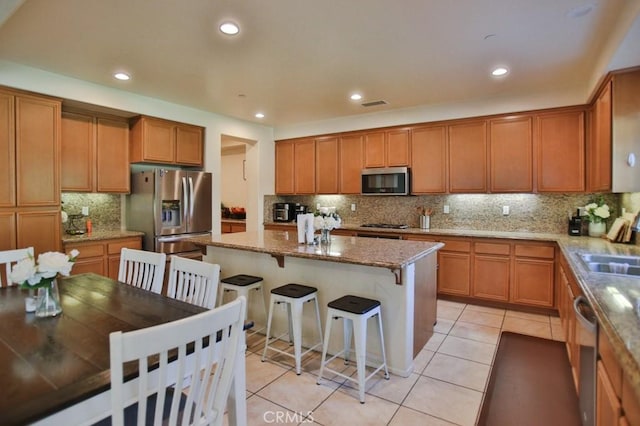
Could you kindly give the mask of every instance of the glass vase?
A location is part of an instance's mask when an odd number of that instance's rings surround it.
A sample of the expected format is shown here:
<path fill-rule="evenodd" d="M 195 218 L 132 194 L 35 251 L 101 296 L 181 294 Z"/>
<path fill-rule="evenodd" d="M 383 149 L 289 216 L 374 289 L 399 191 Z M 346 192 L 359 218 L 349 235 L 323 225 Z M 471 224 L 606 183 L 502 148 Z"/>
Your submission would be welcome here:
<path fill-rule="evenodd" d="M 599 237 L 605 233 L 606 229 L 606 223 L 604 222 L 589 222 L 588 227 L 588 232 L 589 236 L 594 237 Z"/>
<path fill-rule="evenodd" d="M 331 240 L 330 230 L 328 229 L 321 229 L 320 243 L 328 244 Z"/>
<path fill-rule="evenodd" d="M 36 304 L 36 309 L 35 313 L 36 317 L 52 317 L 56 316 L 62 312 L 62 309 L 59 296 L 58 285 L 56 279 L 53 279 L 50 284 L 39 288 L 38 289 Z"/>

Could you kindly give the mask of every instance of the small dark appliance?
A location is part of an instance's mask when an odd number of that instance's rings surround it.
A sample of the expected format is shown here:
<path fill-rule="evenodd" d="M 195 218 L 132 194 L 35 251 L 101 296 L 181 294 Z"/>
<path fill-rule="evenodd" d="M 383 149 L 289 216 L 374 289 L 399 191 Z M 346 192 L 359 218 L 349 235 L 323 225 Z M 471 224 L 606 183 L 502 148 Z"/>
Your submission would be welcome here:
<path fill-rule="evenodd" d="M 296 203 L 273 203 L 273 222 L 290 222 L 294 220 L 296 215 Z"/>
<path fill-rule="evenodd" d="M 578 211 L 574 216 L 569 219 L 568 228 L 568 234 L 572 236 L 579 236 L 581 235 L 582 223 L 582 219 L 579 215 Z"/>

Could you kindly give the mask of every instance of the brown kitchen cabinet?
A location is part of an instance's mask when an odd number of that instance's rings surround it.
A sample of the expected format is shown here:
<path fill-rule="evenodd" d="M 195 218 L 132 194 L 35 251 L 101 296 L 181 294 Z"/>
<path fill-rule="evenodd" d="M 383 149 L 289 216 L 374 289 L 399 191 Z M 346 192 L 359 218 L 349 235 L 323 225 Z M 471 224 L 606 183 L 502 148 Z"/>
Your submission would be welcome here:
<path fill-rule="evenodd" d="M 443 239 L 438 240 L 444 244 L 444 247 L 438 251 L 438 286 L 438 293 L 459 296 L 470 296 L 471 292 L 471 244 L 470 240 L 460 239 Z"/>
<path fill-rule="evenodd" d="M 512 116 L 489 120 L 489 191 L 493 193 L 533 192 L 533 147 L 532 116 L 526 115 L 524 116 Z"/>
<path fill-rule="evenodd" d="M 8 249 L 33 246 L 36 253 L 60 250 L 60 124 L 61 104 L 59 100 L 10 89 L 0 88 L 0 172 L 2 176 L 0 180 L 0 226 L 3 237 L 2 245 Z"/>
<path fill-rule="evenodd" d="M 246 230 L 246 223 L 236 222 L 232 221 L 228 221 L 222 220 L 221 223 L 221 233 L 228 233 L 245 232 Z"/>
<path fill-rule="evenodd" d="M 511 265 L 511 247 L 509 243 L 495 242 L 482 242 L 476 241 L 473 245 L 474 249 L 473 264 L 473 278 L 471 295 L 476 298 L 505 302 L 509 301 L 509 289 Z"/>
<path fill-rule="evenodd" d="M 202 167 L 204 163 L 204 131 L 202 127 L 145 116 L 139 116 L 132 120 L 130 138 L 130 162 L 135 163 L 158 163 Z"/>
<path fill-rule="evenodd" d="M 449 193 L 487 193 L 487 126 L 486 121 L 478 121 L 464 122 L 448 126 L 448 151 Z"/>
<path fill-rule="evenodd" d="M 275 179 L 276 187 L 276 194 L 282 195 L 291 194 L 314 194 L 316 190 L 316 144 L 314 138 L 306 138 L 302 139 L 282 141 L 276 143 L 275 159 L 276 173 Z"/>
<path fill-rule="evenodd" d="M 586 154 L 587 162 L 587 191 L 592 192 L 610 192 L 612 185 L 612 82 L 608 80 L 602 88 L 594 103 L 591 118 L 591 136 L 587 141 L 587 150 Z"/>
<path fill-rule="evenodd" d="M 585 188 L 585 109 L 571 109 L 560 111 L 538 114 L 536 118 L 536 135 L 534 144 L 536 148 L 537 160 L 537 192 L 583 192 Z"/>
<path fill-rule="evenodd" d="M 527 243 L 521 242 L 515 244 L 514 251 L 514 275 L 512 283 L 510 300 L 512 303 L 537 306 L 548 308 L 554 307 L 554 286 L 555 244 L 533 243 Z"/>
<path fill-rule="evenodd" d="M 129 131 L 128 122 L 123 119 L 100 117 L 90 114 L 64 111 L 62 115 L 62 150 L 61 161 L 62 167 L 61 178 L 63 191 L 84 192 L 125 193 L 130 192 L 129 147 Z"/>
<path fill-rule="evenodd" d="M 392 130 L 364 134 L 364 168 L 393 167 L 409 166 L 411 157 L 410 142 L 410 129 L 396 129 Z"/>
<path fill-rule="evenodd" d="M 340 137 L 339 144 L 339 194 L 361 194 L 361 174 L 363 166 L 363 160 L 364 144 L 362 135 L 350 135 Z"/>
<path fill-rule="evenodd" d="M 411 130 L 411 190 L 413 194 L 445 193 L 447 190 L 447 157 L 446 152 L 447 134 L 447 130 L 446 126 L 441 126 L 424 127 L 416 128 Z"/>
<path fill-rule="evenodd" d="M 327 138 L 319 138 L 315 140 L 315 152 L 316 163 L 315 168 L 316 174 L 315 178 L 316 182 L 316 194 L 337 194 L 339 191 L 339 137 L 329 137 Z"/>
<path fill-rule="evenodd" d="M 67 254 L 75 249 L 80 252 L 72 270 L 72 275 L 90 272 L 109 277 L 113 279 L 117 279 L 120 260 L 120 253 L 122 248 L 142 249 L 142 244 L 141 237 L 125 237 L 109 239 L 80 242 L 68 242 L 64 244 L 64 250 Z"/>

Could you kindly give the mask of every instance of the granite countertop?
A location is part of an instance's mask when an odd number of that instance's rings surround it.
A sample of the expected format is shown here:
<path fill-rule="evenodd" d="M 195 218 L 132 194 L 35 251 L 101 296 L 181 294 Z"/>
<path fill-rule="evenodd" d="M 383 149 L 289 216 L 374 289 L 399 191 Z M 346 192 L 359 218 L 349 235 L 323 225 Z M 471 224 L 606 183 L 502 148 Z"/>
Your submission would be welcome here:
<path fill-rule="evenodd" d="M 628 256 L 640 256 L 640 246 L 631 244 L 612 243 L 604 239 L 584 236 L 574 237 L 563 234 L 518 232 L 482 231 L 458 229 L 433 229 L 425 230 L 417 228 L 397 229 L 363 227 L 355 225 L 343 225 L 341 229 L 420 235 L 496 238 L 556 242 L 559 247 L 585 295 L 592 306 L 599 322 L 599 330 L 607 335 L 619 362 L 625 372 L 639 399 L 640 399 L 640 317 L 636 308 L 640 301 L 640 277 L 593 272 L 589 270 L 578 256 L 583 253 L 623 255 Z"/>
<path fill-rule="evenodd" d="M 187 239 L 199 245 L 220 247 L 265 253 L 275 256 L 286 256 L 353 264 L 387 268 L 392 270 L 399 269 L 441 248 L 444 244 L 418 241 L 407 241 L 382 239 L 376 240 L 334 235 L 331 236 L 331 244 L 325 245 L 321 244 L 317 245 L 297 244 L 297 232 L 271 231 L 255 231 L 238 233 L 215 235 L 208 237 L 195 237 Z"/>
<path fill-rule="evenodd" d="M 71 235 L 65 233 L 62 237 L 62 244 L 73 243 L 77 243 L 113 239 L 144 236 L 144 232 L 135 231 L 131 231 L 116 229 L 112 230 L 103 229 L 99 230 L 94 230 L 91 234 Z"/>

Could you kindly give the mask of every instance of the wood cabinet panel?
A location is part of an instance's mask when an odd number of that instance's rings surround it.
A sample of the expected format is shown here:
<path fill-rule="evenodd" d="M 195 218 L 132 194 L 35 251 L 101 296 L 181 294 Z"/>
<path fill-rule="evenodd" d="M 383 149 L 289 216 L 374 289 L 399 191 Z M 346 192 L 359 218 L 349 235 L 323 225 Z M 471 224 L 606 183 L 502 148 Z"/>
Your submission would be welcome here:
<path fill-rule="evenodd" d="M 16 167 L 16 197 L 18 206 L 60 206 L 60 132 L 61 106 L 60 102 L 26 95 L 21 95 L 15 97 Z"/>
<path fill-rule="evenodd" d="M 14 96 L 0 91 L 0 207 L 12 207 L 16 205 L 15 182 L 15 119 Z"/>
<path fill-rule="evenodd" d="M 440 250 L 438 253 L 438 292 L 440 293 L 453 295 L 470 296 L 470 270 L 471 266 L 470 255 L 466 253 L 452 252 Z"/>
<path fill-rule="evenodd" d="M 545 260 L 521 258 L 516 258 L 514 262 L 514 277 L 511 289 L 511 302 L 515 303 L 547 307 L 554 307 L 554 302 L 553 282 L 554 276 L 554 262 Z"/>
<path fill-rule="evenodd" d="M 321 194 L 337 194 L 339 191 L 339 140 L 336 136 L 331 138 L 316 139 L 316 189 L 316 193 Z"/>
<path fill-rule="evenodd" d="M 596 386 L 596 426 L 617 426 L 622 415 L 621 405 L 610 382 L 606 372 L 601 361 L 598 361 L 597 365 Z"/>
<path fill-rule="evenodd" d="M 307 140 L 299 140 L 294 143 L 294 178 L 295 194 L 314 194 L 316 189 L 315 186 L 316 177 L 315 158 L 315 140 L 311 139 Z"/>
<path fill-rule="evenodd" d="M 293 194 L 295 190 L 294 185 L 295 178 L 294 173 L 294 141 L 283 141 L 275 144 L 275 167 L 276 171 L 275 182 L 275 190 L 276 194 Z"/>
<path fill-rule="evenodd" d="M 200 166 L 204 163 L 203 159 L 204 153 L 204 148 L 203 129 L 195 126 L 177 125 L 176 128 L 176 148 L 175 161 L 177 164 L 186 165 Z"/>
<path fill-rule="evenodd" d="M 385 167 L 386 163 L 385 152 L 386 154 L 385 141 L 385 136 L 384 132 L 378 132 L 364 135 L 364 168 L 370 168 Z"/>
<path fill-rule="evenodd" d="M 128 193 L 130 189 L 129 148 L 129 128 L 128 123 L 104 118 L 97 118 L 96 123 L 96 158 L 95 162 L 97 171 L 96 188 L 97 192 L 120 193 Z"/>
<path fill-rule="evenodd" d="M 473 275 L 472 296 L 484 299 L 503 301 L 505 302 L 509 300 L 510 264 L 510 260 L 509 256 L 501 256 L 483 255 L 475 254 L 473 264 Z"/>
<path fill-rule="evenodd" d="M 572 110 L 538 115 L 536 119 L 537 171 L 537 192 L 581 192 L 585 190 L 585 148 L 584 125 L 584 111 Z"/>
<path fill-rule="evenodd" d="M 61 245 L 61 235 L 60 230 L 61 226 L 60 211 L 58 209 L 54 210 L 20 211 L 16 213 L 17 247 L 34 247 L 34 253 L 38 254 L 50 251 L 60 251 Z"/>
<path fill-rule="evenodd" d="M 61 188 L 63 191 L 86 192 L 94 191 L 95 145 L 94 141 L 95 135 L 94 117 L 87 115 L 67 112 L 63 112 L 61 122 Z"/>
<path fill-rule="evenodd" d="M 525 244 L 515 244 L 515 255 L 518 257 L 529 257 L 547 259 L 554 259 L 555 255 L 555 250 L 554 246 L 547 245 Z"/>
<path fill-rule="evenodd" d="M 0 251 L 7 250 L 12 250 L 17 248 L 16 243 L 16 232 L 15 213 L 11 211 L 12 212 L 0 212 L 0 235 L 2 235 L 2 238 L 0 238 Z"/>
<path fill-rule="evenodd" d="M 491 120 L 489 124 L 489 148 L 490 192 L 533 192 L 533 151 L 532 120 L 530 116 L 516 117 Z"/>
<path fill-rule="evenodd" d="M 105 266 L 103 258 L 89 258 L 91 259 L 79 260 L 75 262 L 70 275 L 77 275 L 85 273 L 94 273 L 105 276 Z M 113 279 L 117 279 L 117 277 Z"/>
<path fill-rule="evenodd" d="M 87 242 L 73 242 L 64 244 L 64 250 L 67 254 L 75 249 L 79 251 L 78 259 L 71 272 L 72 275 L 90 272 L 109 277 L 113 279 L 117 279 L 119 266 L 120 252 L 122 248 L 142 249 L 141 237 L 125 237 L 111 239 Z"/>
<path fill-rule="evenodd" d="M 616 357 L 610 342 L 605 334 L 601 333 L 598 339 L 598 354 L 606 371 L 608 378 L 613 389 L 619 398 L 622 394 L 623 373 L 622 369 L 616 359 Z"/>
<path fill-rule="evenodd" d="M 228 222 L 223 220 L 221 223 L 221 233 L 228 233 L 245 232 L 246 230 L 246 224 L 244 223 L 232 222 Z M 265 229 L 267 229 L 266 226 Z"/>
<path fill-rule="evenodd" d="M 411 189 L 413 194 L 444 193 L 447 191 L 447 160 L 446 154 L 447 130 L 445 126 L 435 126 L 422 128 L 413 129 L 411 133 L 411 173 L 412 185 Z"/>
<path fill-rule="evenodd" d="M 342 194 L 361 194 L 361 173 L 363 166 L 363 137 L 359 135 L 341 137 L 339 143 L 339 192 Z"/>
<path fill-rule="evenodd" d="M 612 82 L 608 81 L 605 85 L 595 102 L 593 108 L 591 126 L 591 136 L 587 142 L 587 190 L 591 192 L 606 192 L 611 190 L 612 182 Z"/>
<path fill-rule="evenodd" d="M 387 131 L 385 141 L 386 167 L 397 167 L 395 166 L 403 167 L 411 165 L 411 149 L 410 140 L 411 134 L 409 129 L 396 129 L 398 130 Z"/>
<path fill-rule="evenodd" d="M 487 140 L 486 121 L 450 125 L 448 129 L 449 177 L 449 193 L 478 193 L 487 192 Z"/>

